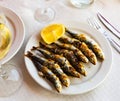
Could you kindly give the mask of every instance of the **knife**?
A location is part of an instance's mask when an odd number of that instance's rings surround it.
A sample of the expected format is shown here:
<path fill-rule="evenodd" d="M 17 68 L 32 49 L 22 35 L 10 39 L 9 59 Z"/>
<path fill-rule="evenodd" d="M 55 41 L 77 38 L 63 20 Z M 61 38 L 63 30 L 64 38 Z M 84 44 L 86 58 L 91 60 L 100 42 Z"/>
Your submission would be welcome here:
<path fill-rule="evenodd" d="M 120 38 L 120 31 L 117 30 L 108 20 L 99 13 L 97 13 L 97 16 L 98 18 L 108 30 L 112 32 L 119 40 Z"/>

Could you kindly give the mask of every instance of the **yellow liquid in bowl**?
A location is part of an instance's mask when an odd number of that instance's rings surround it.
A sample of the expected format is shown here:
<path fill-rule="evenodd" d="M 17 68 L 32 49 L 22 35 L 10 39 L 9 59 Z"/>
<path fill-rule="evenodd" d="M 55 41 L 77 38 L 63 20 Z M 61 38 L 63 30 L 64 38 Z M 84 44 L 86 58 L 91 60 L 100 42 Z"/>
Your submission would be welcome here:
<path fill-rule="evenodd" d="M 5 57 L 9 50 L 11 45 L 12 40 L 11 36 L 11 32 L 10 31 L 5 25 L 0 23 L 0 58 L 1 60 L 4 56 Z"/>

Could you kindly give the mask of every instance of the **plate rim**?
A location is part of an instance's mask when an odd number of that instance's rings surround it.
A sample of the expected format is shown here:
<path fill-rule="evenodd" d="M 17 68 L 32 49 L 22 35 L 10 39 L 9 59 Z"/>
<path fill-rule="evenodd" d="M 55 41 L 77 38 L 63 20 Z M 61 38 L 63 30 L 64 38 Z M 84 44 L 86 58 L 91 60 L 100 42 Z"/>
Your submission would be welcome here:
<path fill-rule="evenodd" d="M 3 58 L 3 60 L 1 60 L 3 65 L 4 64 L 6 63 L 13 58 L 17 53 L 19 51 L 24 41 L 25 38 L 25 26 L 24 23 L 21 17 L 13 9 L 11 9 L 12 8 L 6 7 L 6 6 L 2 6 L 0 5 L 0 9 L 2 9 L 1 11 L 3 11 L 4 14 L 4 11 L 3 10 L 6 10 L 7 11 L 8 10 L 11 13 L 15 15 L 15 18 L 17 18 L 21 24 L 22 24 L 20 25 L 22 30 L 21 32 L 23 32 L 23 34 L 21 38 L 23 39 L 20 41 L 19 46 L 14 51 L 14 53 L 8 57 L 7 57 L 7 55 Z M 14 21 L 12 20 L 12 23 L 14 24 Z M 15 27 L 14 30 L 18 30 Z M 17 32 L 16 34 L 18 34 Z M 11 48 L 10 49 L 11 50 Z M 9 52 L 8 53 L 9 54 Z M 11 19 L 10 19 L 11 20 Z M 14 27 L 14 26 L 13 26 Z M 7 57 L 7 58 L 6 57 Z M 5 58 L 5 59 L 4 59 Z"/>
<path fill-rule="evenodd" d="M 68 93 L 62 92 L 59 94 L 66 95 L 73 95 L 82 94 L 90 91 L 94 89 L 100 85 L 105 79 L 109 73 L 111 69 L 112 65 L 111 67 L 112 63 L 112 50 L 110 45 L 106 38 L 103 36 L 105 35 L 103 35 L 99 32 L 93 28 L 89 26 L 89 25 L 85 23 L 79 22 L 79 24 L 82 24 L 84 26 L 90 27 L 88 28 L 95 32 L 101 34 L 97 36 L 101 36 L 108 46 L 110 50 L 109 51 L 109 57 L 111 57 L 110 62 L 108 65 L 109 65 L 109 67 L 106 71 L 106 72 L 99 82 L 96 83 L 98 84 L 96 84 L 90 88 L 81 92 L 76 92 Z M 27 69 L 29 73 L 34 80 L 41 86 L 46 89 L 48 90 L 56 93 L 56 92 L 47 88 L 45 88 L 46 87 L 40 84 L 39 83 L 33 76 L 30 72 L 28 68 L 27 68 L 26 57 L 24 57 L 24 61 Z M 31 40 L 33 36 L 37 35 L 39 33 L 37 33 L 33 35 L 29 38 L 29 40 L 26 45 L 24 53 L 25 54 L 27 49 L 27 45 L 28 45 L 30 40 Z M 72 21 L 75 22 L 75 21 L 76 20 Z M 55 23 L 54 21 L 53 23 Z M 92 35 L 91 33 L 90 35 Z"/>

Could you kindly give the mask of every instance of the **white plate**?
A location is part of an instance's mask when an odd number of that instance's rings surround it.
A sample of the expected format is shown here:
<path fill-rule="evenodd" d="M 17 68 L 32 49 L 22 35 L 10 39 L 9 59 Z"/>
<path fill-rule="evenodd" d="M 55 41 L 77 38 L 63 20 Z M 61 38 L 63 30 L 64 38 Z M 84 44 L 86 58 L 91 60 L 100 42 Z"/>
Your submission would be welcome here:
<path fill-rule="evenodd" d="M 81 94 L 89 91 L 93 89 L 99 85 L 104 79 L 108 73 L 111 67 L 112 60 L 112 56 L 111 49 L 109 44 L 103 35 L 94 29 L 89 26 L 85 24 L 79 23 L 76 21 L 67 21 L 69 22 L 62 21 L 64 22 L 59 22 L 64 24 L 68 27 L 75 30 L 75 31 L 80 32 L 82 31 L 83 32 L 90 36 L 95 40 L 96 40 L 101 47 L 105 55 L 105 60 L 102 62 L 98 61 L 97 64 L 98 65 L 93 65 L 90 63 L 86 64 L 85 67 L 88 73 L 87 77 L 82 77 L 81 79 L 73 78 L 69 78 L 71 79 L 71 83 L 69 87 L 63 87 L 61 94 L 72 95 L 77 94 Z M 38 84 L 47 89 L 51 91 L 52 91 L 56 92 L 52 85 L 47 81 L 44 78 L 40 77 L 39 76 L 35 67 L 32 63 L 31 60 L 26 57 L 25 56 L 25 61 L 26 67 L 28 71 L 32 77 Z M 25 51 L 25 55 L 32 47 L 33 46 L 38 46 L 39 40 L 39 34 L 35 34 L 30 38 L 28 42 Z M 58 23 L 57 21 L 56 23 Z"/>
<path fill-rule="evenodd" d="M 10 60 L 18 51 L 20 48 L 23 42 L 25 34 L 24 27 L 24 25 L 21 19 L 15 12 L 8 8 L 0 6 L 0 12 L 1 12 L 7 17 L 8 23 L 10 27 L 10 29 L 12 33 L 12 45 L 9 52 L 8 53 L 2 60 L 0 60 L 1 63 L 3 64 Z"/>

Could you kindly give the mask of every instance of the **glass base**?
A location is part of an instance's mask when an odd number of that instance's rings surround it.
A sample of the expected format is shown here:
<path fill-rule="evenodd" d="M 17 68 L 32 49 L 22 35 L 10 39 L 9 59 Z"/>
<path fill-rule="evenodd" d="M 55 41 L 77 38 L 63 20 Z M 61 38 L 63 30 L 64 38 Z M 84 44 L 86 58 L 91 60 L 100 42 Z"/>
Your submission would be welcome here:
<path fill-rule="evenodd" d="M 79 8 L 84 8 L 90 5 L 95 1 L 93 0 L 70 0 L 71 4 L 76 7 Z"/>
<path fill-rule="evenodd" d="M 10 96 L 10 95 L 14 93 L 21 87 L 23 79 L 22 77 L 22 73 L 20 71 L 15 65 L 9 64 L 4 64 L 6 65 L 2 65 L 0 77 L 0 97 Z"/>
<path fill-rule="evenodd" d="M 46 23 L 50 22 L 54 19 L 55 15 L 55 11 L 51 8 L 38 8 L 35 13 L 35 18 L 38 22 L 42 23 Z"/>

